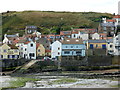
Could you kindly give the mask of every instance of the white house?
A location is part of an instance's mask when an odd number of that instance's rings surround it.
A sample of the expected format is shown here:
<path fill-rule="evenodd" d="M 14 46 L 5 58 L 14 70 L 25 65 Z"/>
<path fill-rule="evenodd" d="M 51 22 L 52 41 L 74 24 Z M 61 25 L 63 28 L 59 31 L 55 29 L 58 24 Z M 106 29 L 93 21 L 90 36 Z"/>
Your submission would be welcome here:
<path fill-rule="evenodd" d="M 72 32 L 71 37 L 72 38 L 74 39 L 77 38 L 75 39 L 80 38 L 83 40 L 88 40 L 88 38 L 89 38 L 87 33 L 82 32 L 78 31 L 80 32 Z"/>
<path fill-rule="evenodd" d="M 85 56 L 85 52 L 86 48 L 84 43 L 83 43 L 82 39 L 73 39 L 67 38 L 69 39 L 66 39 L 62 41 L 61 40 L 62 46 L 62 51 L 61 55 L 64 56 Z"/>
<path fill-rule="evenodd" d="M 113 39 L 109 39 L 108 41 L 107 39 L 107 53 L 113 55 L 114 53 L 114 48 L 115 46 L 113 42 Z"/>
<path fill-rule="evenodd" d="M 114 46 L 114 55 L 120 55 L 120 34 L 116 35 L 118 36 L 114 36 L 113 40 Z"/>
<path fill-rule="evenodd" d="M 41 33 L 37 31 L 32 34 L 35 35 L 36 34 L 38 38 L 41 38 Z"/>
<path fill-rule="evenodd" d="M 9 41 L 7 37 L 5 36 L 4 35 L 3 43 L 7 43 L 5 44 L 9 43 Z"/>
<path fill-rule="evenodd" d="M 62 46 L 62 45 L 60 41 L 54 41 L 56 42 L 52 43 L 51 48 L 51 58 L 55 58 L 57 56 L 61 56 Z"/>
<path fill-rule="evenodd" d="M 5 34 L 4 36 L 3 43 L 10 44 L 12 44 L 12 41 L 18 39 L 19 38 L 19 34 L 18 33 L 14 35 L 9 35 Z"/>
<path fill-rule="evenodd" d="M 29 59 L 36 59 L 36 43 L 32 42 L 34 41 L 30 41 L 28 42 L 23 43 L 25 44 L 21 43 L 23 44 L 19 44 L 20 55 L 22 58 Z"/>
<path fill-rule="evenodd" d="M 98 33 L 94 33 L 93 35 L 92 33 L 92 37 L 93 41 L 95 39 L 100 39 L 100 35 Z"/>
<path fill-rule="evenodd" d="M 51 46 L 52 48 L 51 53 L 51 57 L 54 58 L 57 56 L 85 56 L 85 49 L 86 49 L 85 45 L 82 40 L 83 39 L 75 39 L 67 38 L 61 41 L 55 41 Z"/>

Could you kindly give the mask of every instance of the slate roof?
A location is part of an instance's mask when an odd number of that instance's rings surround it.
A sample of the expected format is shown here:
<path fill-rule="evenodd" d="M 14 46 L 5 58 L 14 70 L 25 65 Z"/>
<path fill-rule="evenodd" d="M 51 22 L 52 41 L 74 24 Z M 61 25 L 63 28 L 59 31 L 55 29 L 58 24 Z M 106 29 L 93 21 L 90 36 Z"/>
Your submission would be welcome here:
<path fill-rule="evenodd" d="M 19 49 L 14 45 L 8 44 L 9 47 L 11 47 L 11 49 Z"/>
<path fill-rule="evenodd" d="M 19 36 L 16 35 L 8 35 L 5 37 L 14 37 L 12 38 L 17 37 Z"/>
<path fill-rule="evenodd" d="M 106 43 L 106 40 L 101 39 L 99 40 L 88 40 L 88 43 Z"/>
<path fill-rule="evenodd" d="M 107 27 L 106 26 L 110 27 L 114 27 L 115 25 L 112 23 L 101 23 L 101 26 Z"/>
<path fill-rule="evenodd" d="M 48 38 L 39 38 L 36 42 L 41 44 L 47 49 L 49 49 L 50 45 L 50 41 L 48 40 L 46 39 Z"/>

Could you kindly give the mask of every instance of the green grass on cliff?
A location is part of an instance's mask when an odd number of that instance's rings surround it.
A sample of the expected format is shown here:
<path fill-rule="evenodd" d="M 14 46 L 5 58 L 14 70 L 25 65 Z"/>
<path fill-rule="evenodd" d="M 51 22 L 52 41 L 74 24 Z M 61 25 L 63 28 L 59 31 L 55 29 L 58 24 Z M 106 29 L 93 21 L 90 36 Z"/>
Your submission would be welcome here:
<path fill-rule="evenodd" d="M 26 25 L 34 25 L 38 26 L 39 29 L 37 30 L 43 33 L 49 34 L 50 33 L 56 33 L 56 30 L 60 29 L 61 30 L 71 30 L 71 28 L 78 28 L 82 27 L 93 28 L 97 28 L 99 23 L 100 22 L 102 17 L 104 17 L 111 18 L 112 16 L 111 14 L 107 13 L 88 12 L 62 12 L 46 11 L 31 11 L 15 12 L 11 12 L 9 11 L 5 13 L 2 13 L 2 21 L 3 35 L 4 33 L 13 34 L 18 32 L 21 36 L 24 32 L 24 29 Z"/>

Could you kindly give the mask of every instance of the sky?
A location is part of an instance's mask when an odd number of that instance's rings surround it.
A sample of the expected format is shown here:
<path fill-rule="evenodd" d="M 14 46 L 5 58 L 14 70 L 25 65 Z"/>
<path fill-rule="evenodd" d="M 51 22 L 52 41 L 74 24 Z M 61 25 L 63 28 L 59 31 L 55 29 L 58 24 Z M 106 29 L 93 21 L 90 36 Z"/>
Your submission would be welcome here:
<path fill-rule="evenodd" d="M 105 12 L 114 14 L 113 13 L 119 14 L 118 13 L 118 3 L 120 0 L 4 0 L 0 1 L 0 14 L 1 12 L 12 11 L 22 11 L 29 10 L 44 11 L 64 11 L 79 12 L 90 12 L 88 11 L 96 12 L 100 12 L 104 13 Z"/>

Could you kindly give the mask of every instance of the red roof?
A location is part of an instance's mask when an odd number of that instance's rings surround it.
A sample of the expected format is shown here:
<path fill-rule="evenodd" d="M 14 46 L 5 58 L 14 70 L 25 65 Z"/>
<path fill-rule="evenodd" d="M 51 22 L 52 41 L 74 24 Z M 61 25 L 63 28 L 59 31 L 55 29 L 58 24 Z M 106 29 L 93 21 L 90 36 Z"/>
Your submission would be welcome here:
<path fill-rule="evenodd" d="M 120 15 L 116 15 L 112 18 L 120 18 Z"/>
<path fill-rule="evenodd" d="M 19 40 L 15 40 L 12 42 L 17 43 L 19 42 Z"/>
<path fill-rule="evenodd" d="M 30 41 L 29 41 L 27 42 L 23 43 L 26 44 L 30 43 Z"/>
<path fill-rule="evenodd" d="M 72 32 L 72 34 L 78 34 L 78 31 L 74 32 L 76 31 Z"/>
<path fill-rule="evenodd" d="M 61 30 L 60 35 L 71 35 L 71 31 L 62 31 Z"/>
<path fill-rule="evenodd" d="M 51 50 L 46 49 L 45 52 L 51 52 Z"/>
<path fill-rule="evenodd" d="M 111 19 L 109 19 L 105 21 L 109 22 L 116 22 L 116 20 Z"/>

